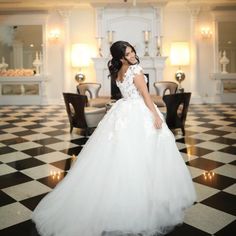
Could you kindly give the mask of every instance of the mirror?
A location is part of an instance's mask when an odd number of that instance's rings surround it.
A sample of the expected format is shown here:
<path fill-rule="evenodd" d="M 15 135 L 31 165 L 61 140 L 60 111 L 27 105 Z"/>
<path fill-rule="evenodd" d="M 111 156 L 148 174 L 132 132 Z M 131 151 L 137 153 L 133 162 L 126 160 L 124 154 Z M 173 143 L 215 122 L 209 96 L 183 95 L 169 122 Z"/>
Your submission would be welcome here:
<path fill-rule="evenodd" d="M 218 37 L 219 41 L 218 42 L 218 46 L 219 52 L 223 53 L 225 50 L 226 56 L 229 60 L 229 62 L 226 66 L 226 69 L 228 73 L 236 73 L 236 21 L 222 21 L 218 22 Z"/>
<path fill-rule="evenodd" d="M 40 56 L 42 56 L 43 36 L 43 30 L 42 25 L 0 25 L 0 63 L 2 63 L 2 57 L 8 65 L 7 69 L 33 69 L 33 62 L 36 57 L 36 52 Z"/>

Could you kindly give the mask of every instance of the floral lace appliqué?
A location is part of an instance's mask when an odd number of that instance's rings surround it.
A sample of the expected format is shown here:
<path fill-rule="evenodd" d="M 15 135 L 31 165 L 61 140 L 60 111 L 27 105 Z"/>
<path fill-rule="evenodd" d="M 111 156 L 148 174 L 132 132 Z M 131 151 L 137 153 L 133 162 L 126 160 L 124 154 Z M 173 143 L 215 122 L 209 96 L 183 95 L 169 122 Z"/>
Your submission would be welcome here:
<path fill-rule="evenodd" d="M 141 98 L 141 96 L 138 90 L 134 84 L 133 81 L 135 75 L 142 73 L 142 68 L 138 65 L 133 65 L 129 67 L 126 73 L 122 82 L 117 81 L 117 86 L 118 86 L 121 92 L 123 97 L 128 99 L 129 98 L 134 99 Z M 147 81 L 146 77 L 144 77 L 146 81 L 147 83 Z"/>

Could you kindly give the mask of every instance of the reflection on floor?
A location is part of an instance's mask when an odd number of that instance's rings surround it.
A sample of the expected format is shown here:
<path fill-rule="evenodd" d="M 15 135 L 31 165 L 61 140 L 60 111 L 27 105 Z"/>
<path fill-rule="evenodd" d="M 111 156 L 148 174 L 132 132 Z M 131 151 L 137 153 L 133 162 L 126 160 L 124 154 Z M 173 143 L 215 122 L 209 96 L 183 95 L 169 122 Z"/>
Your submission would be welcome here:
<path fill-rule="evenodd" d="M 66 174 L 71 165 L 87 140 L 75 130 L 70 136 L 68 120 L 63 106 L 1 106 L 0 111 L 0 227 L 0 236 L 34 236 L 38 235 L 34 225 L 30 220 L 31 213 L 38 203 Z M 185 138 L 180 133 L 176 133 L 176 143 L 191 173 L 198 195 L 197 203 L 187 211 L 184 224 L 176 228 L 169 236 L 181 236 L 185 235 L 202 236 L 206 235 L 227 236 L 236 235 L 236 186 L 235 182 L 236 174 L 236 105 L 192 105 L 188 113 Z"/>

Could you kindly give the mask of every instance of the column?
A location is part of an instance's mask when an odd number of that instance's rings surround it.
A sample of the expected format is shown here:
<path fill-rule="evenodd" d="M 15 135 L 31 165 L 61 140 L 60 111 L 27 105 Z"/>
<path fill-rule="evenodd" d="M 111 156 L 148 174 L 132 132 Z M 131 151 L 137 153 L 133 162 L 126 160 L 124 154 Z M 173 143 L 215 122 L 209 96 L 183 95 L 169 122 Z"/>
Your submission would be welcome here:
<path fill-rule="evenodd" d="M 193 103 L 202 103 L 202 100 L 200 94 L 199 96 L 198 79 L 199 74 L 198 71 L 198 64 L 197 66 L 198 56 L 197 37 L 197 21 L 200 10 L 200 7 L 189 7 L 190 15 L 191 13 L 190 26 L 190 32 L 191 38 L 190 42 L 191 68 L 190 76 L 191 82 L 190 87 L 191 85 L 191 90 L 192 94 L 191 99 Z"/>
<path fill-rule="evenodd" d="M 71 48 L 70 35 L 70 30 L 69 19 L 71 12 L 71 10 L 65 9 L 67 10 L 63 10 L 59 9 L 58 12 L 60 16 L 61 16 L 63 20 L 64 36 L 63 58 L 64 60 L 64 74 L 63 79 L 64 77 L 63 86 L 63 92 L 67 92 L 72 90 L 75 91 L 75 88 L 74 90 L 72 89 L 75 83 L 74 84 L 74 79 L 71 72 L 71 65 L 70 60 L 71 62 L 70 55 Z"/>

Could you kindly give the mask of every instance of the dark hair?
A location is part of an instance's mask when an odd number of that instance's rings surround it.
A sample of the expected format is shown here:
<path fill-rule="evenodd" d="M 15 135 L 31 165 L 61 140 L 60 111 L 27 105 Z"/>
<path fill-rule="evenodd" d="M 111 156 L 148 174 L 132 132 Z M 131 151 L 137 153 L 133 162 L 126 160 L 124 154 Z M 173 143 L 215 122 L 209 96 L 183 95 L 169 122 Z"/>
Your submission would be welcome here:
<path fill-rule="evenodd" d="M 122 66 L 122 64 L 121 59 L 125 57 L 126 48 L 129 47 L 136 53 L 136 51 L 133 46 L 129 43 L 125 41 L 117 41 L 113 43 L 110 48 L 110 51 L 112 58 L 109 62 L 108 60 L 108 68 L 110 73 L 109 76 L 111 79 L 115 80 L 117 77 L 118 72 Z M 137 59 L 137 63 L 139 63 L 139 59 L 137 55 L 135 55 L 136 59 Z"/>

